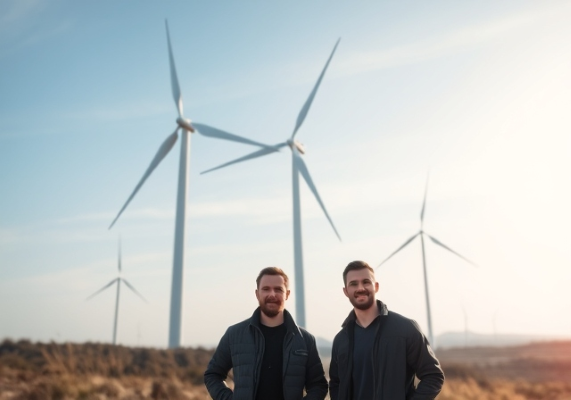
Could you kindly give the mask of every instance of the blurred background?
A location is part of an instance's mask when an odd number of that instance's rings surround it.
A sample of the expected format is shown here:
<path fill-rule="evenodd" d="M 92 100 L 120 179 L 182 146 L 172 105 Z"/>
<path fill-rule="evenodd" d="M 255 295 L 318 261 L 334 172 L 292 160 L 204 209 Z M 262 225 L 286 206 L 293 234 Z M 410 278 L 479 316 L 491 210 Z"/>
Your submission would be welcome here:
<path fill-rule="evenodd" d="M 393 2 L 346 3 L 321 1 L 285 3 L 135 2 L 0 1 L 0 337 L 35 341 L 112 342 L 115 290 L 108 290 L 86 302 L 87 297 L 117 276 L 118 240 L 122 240 L 122 275 L 148 300 L 148 304 L 126 289 L 121 294 L 117 342 L 126 346 L 167 347 L 179 145 L 161 163 L 111 230 L 107 229 L 167 136 L 175 129 L 176 112 L 171 93 L 165 23 L 167 18 L 187 118 L 271 145 L 290 138 L 297 117 L 338 37 L 342 39 L 297 138 L 306 147 L 305 162 L 342 239 L 340 243 L 306 184 L 301 185 L 307 328 L 324 343 L 331 341 L 351 308 L 342 291 L 342 271 L 348 262 L 361 258 L 375 267 L 420 229 L 420 214 L 428 175 L 424 230 L 478 266 L 471 265 L 427 240 L 426 257 L 436 347 L 455 344 L 510 343 L 526 338 L 570 338 L 571 279 L 570 208 L 571 5 L 567 1 Z M 286 307 L 294 312 L 291 164 L 289 150 L 206 174 L 200 172 L 255 150 L 250 146 L 192 135 L 184 287 L 183 346 L 215 346 L 227 327 L 248 317 L 256 307 L 255 278 L 262 268 L 273 265 L 283 268 L 292 278 L 292 295 Z M 426 333 L 427 325 L 420 241 L 416 240 L 376 270 L 380 298 L 392 310 L 417 320 Z"/>

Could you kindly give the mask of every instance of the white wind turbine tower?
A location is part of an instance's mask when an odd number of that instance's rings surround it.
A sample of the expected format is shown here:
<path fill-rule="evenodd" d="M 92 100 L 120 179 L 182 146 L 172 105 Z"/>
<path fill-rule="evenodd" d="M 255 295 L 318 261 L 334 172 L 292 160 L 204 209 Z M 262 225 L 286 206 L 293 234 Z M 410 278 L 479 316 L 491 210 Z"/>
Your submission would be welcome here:
<path fill-rule="evenodd" d="M 121 283 L 123 283 L 144 301 L 147 302 L 143 296 L 125 279 L 121 277 L 122 268 L 121 265 L 121 243 L 119 240 L 118 263 L 118 276 L 102 288 L 87 298 L 86 297 L 86 301 L 92 298 L 106 289 L 110 287 L 115 284 L 117 284 L 115 311 L 113 333 L 113 345 L 116 345 L 117 334 L 118 318 L 120 291 Z"/>
<path fill-rule="evenodd" d="M 464 348 L 467 348 L 468 340 L 468 336 L 469 332 L 468 327 L 468 316 L 465 308 L 463 304 L 461 304 L 462 309 L 464 317 Z"/>
<path fill-rule="evenodd" d="M 190 158 L 190 133 L 194 133 L 196 128 L 200 134 L 209 137 L 228 140 L 268 148 L 275 149 L 263 144 L 205 125 L 196 123 L 192 124 L 190 120 L 183 116 L 183 103 L 175 66 L 167 21 L 165 21 L 169 55 L 171 82 L 173 96 L 178 111 L 177 126 L 172 134 L 167 137 L 160 147 L 143 176 L 109 227 L 110 230 L 150 175 L 174 146 L 178 138 L 178 132 L 181 131 L 181 146 L 179 168 L 175 231 L 175 237 L 173 261 L 169 331 L 169 339 L 168 344 L 169 348 L 176 348 L 181 346 L 183 275 L 186 210 L 188 187 L 188 174 Z"/>
<path fill-rule="evenodd" d="M 425 253 L 424 236 L 426 235 L 432 242 L 454 254 L 471 264 L 475 266 L 477 265 L 475 264 L 450 248 L 423 230 L 424 213 L 425 209 L 428 184 L 428 178 L 427 180 L 420 218 L 421 225 L 420 226 L 420 230 L 397 249 L 378 265 L 376 268 L 378 268 L 414 240 L 418 236 L 420 235 L 422 254 L 424 278 L 425 296 L 427 311 L 428 333 L 430 343 L 434 346 L 431 311 L 430 304 L 428 283 L 426 261 Z"/>
<path fill-rule="evenodd" d="M 336 43 L 315 85 L 298 116 L 295 127 L 291 136 L 287 141 L 277 144 L 272 147 L 264 148 L 239 158 L 203 172 L 201 173 L 206 173 L 212 171 L 240 162 L 259 157 L 275 152 L 282 147 L 289 146 L 292 152 L 292 170 L 293 216 L 294 260 L 294 265 L 296 296 L 296 321 L 301 327 L 306 327 L 304 280 L 302 242 L 300 198 L 299 189 L 299 173 L 301 175 L 314 195 L 339 240 L 341 239 L 323 203 L 313 182 L 305 163 L 301 157 L 305 152 L 303 145 L 295 139 L 296 134 L 304 121 L 330 62 L 340 41 L 340 38 Z"/>

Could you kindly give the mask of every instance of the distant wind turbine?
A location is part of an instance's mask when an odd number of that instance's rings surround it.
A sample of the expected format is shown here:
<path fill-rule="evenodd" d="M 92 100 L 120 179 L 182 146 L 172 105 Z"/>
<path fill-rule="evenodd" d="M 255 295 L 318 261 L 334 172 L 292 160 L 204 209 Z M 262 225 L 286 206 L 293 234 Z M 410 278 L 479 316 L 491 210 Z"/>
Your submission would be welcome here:
<path fill-rule="evenodd" d="M 472 265 L 477 266 L 475 264 L 450 248 L 423 230 L 423 224 L 428 184 L 428 178 L 427 180 L 420 218 L 421 225 L 420 226 L 420 230 L 397 249 L 378 265 L 377 268 L 378 268 L 413 241 L 418 236 L 420 236 L 421 242 L 422 254 L 424 277 L 425 295 L 427 311 L 428 328 L 429 340 L 432 345 L 434 345 L 433 336 L 431 310 L 430 305 L 427 272 L 425 252 L 424 239 L 425 235 L 434 243 L 461 258 Z"/>
<path fill-rule="evenodd" d="M 113 333 L 113 345 L 115 345 L 117 336 L 118 315 L 119 305 L 120 291 L 121 283 L 123 283 L 138 296 L 144 301 L 147 302 L 145 298 L 125 279 L 121 277 L 122 268 L 121 265 L 121 243 L 119 240 L 118 263 L 118 277 L 114 279 L 102 288 L 87 298 L 86 297 L 86 301 L 89 300 L 106 289 L 110 287 L 115 284 L 117 284 L 115 311 Z"/>
<path fill-rule="evenodd" d="M 339 240 L 341 239 L 323 203 L 313 182 L 305 163 L 301 157 L 305 152 L 303 145 L 295 139 L 296 134 L 304 121 L 331 60 L 339 43 L 340 39 L 338 39 L 314 87 L 299 114 L 297 118 L 296 125 L 290 138 L 284 142 L 275 145 L 271 147 L 264 148 L 239 158 L 203 172 L 201 173 L 207 173 L 240 162 L 270 154 L 283 147 L 289 146 L 292 152 L 292 173 L 293 207 L 294 259 L 294 264 L 296 295 L 296 321 L 301 327 L 306 327 L 304 280 L 302 244 L 301 219 L 300 199 L 299 188 L 299 173 L 303 177 L 319 204 Z"/>
<path fill-rule="evenodd" d="M 465 307 L 462 305 L 461 305 L 464 316 L 464 348 L 468 347 L 467 346 L 468 340 L 468 316 Z"/>
<path fill-rule="evenodd" d="M 188 174 L 190 159 L 190 134 L 196 131 L 204 136 L 233 141 L 258 146 L 274 151 L 278 149 L 202 124 L 194 123 L 194 127 L 191 121 L 183 116 L 183 103 L 174 61 L 167 20 L 165 21 L 169 55 L 171 82 L 173 96 L 178 111 L 177 126 L 172 134 L 168 136 L 159 148 L 155 156 L 141 179 L 109 227 L 110 230 L 147 179 L 173 147 L 178 139 L 178 132 L 181 131 L 181 145 L 175 229 L 175 237 L 171 294 L 169 333 L 169 339 L 168 344 L 169 348 L 176 348 L 181 346 L 183 276 L 186 208 L 188 188 Z"/>

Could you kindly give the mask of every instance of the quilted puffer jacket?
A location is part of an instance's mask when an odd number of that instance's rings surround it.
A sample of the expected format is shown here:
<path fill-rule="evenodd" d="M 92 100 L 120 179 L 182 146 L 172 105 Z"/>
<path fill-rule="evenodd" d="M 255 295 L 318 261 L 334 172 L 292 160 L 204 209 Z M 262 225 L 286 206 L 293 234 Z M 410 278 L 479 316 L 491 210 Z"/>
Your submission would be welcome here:
<path fill-rule="evenodd" d="M 374 387 L 370 388 L 371 392 L 370 400 L 434 400 L 439 393 L 444 382 L 444 375 L 439 363 L 426 338 L 422 333 L 417 323 L 395 312 L 389 312 L 385 304 L 377 300 L 377 305 L 380 315 L 380 324 L 377 330 L 371 360 L 374 378 Z M 329 371 L 330 377 L 330 396 L 332 400 L 352 400 L 352 373 L 354 338 L 354 330 L 356 318 L 356 312 L 352 311 L 344 322 L 341 330 L 334 339 L 332 350 L 332 357 Z M 413 385 L 416 377 L 419 381 L 418 386 Z"/>
<path fill-rule="evenodd" d="M 260 328 L 260 309 L 258 308 L 250 318 L 228 328 L 221 340 L 204 374 L 204 381 L 210 396 L 215 400 L 253 400 L 256 396 L 265 344 L 263 335 Z M 302 328 L 297 326 L 288 311 L 284 309 L 284 321 L 287 330 L 283 347 L 283 391 L 285 400 L 323 400 L 327 394 L 328 386 L 321 361 L 318 353 L 314 336 Z M 234 385 L 234 390 L 229 389 L 225 382 L 229 369 L 233 369 Z M 307 393 L 304 398 L 304 388 Z"/>

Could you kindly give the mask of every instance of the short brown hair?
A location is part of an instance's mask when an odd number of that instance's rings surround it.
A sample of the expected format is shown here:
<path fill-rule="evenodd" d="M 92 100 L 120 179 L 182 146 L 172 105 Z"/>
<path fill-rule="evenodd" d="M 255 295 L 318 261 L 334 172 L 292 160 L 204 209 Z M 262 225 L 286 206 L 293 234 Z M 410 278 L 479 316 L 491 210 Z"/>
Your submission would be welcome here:
<path fill-rule="evenodd" d="M 368 269 L 374 276 L 374 270 L 369 264 L 364 261 L 358 260 L 349 263 L 346 267 L 343 272 L 343 279 L 345 287 L 347 284 L 346 280 L 348 272 L 356 270 Z"/>
<path fill-rule="evenodd" d="M 289 279 L 285 272 L 281 269 L 277 267 L 267 267 L 263 269 L 262 269 L 259 274 L 256 280 L 257 287 L 259 290 L 259 285 L 261 280 L 264 275 L 278 275 L 282 277 L 283 278 L 286 289 L 289 289 Z"/>

